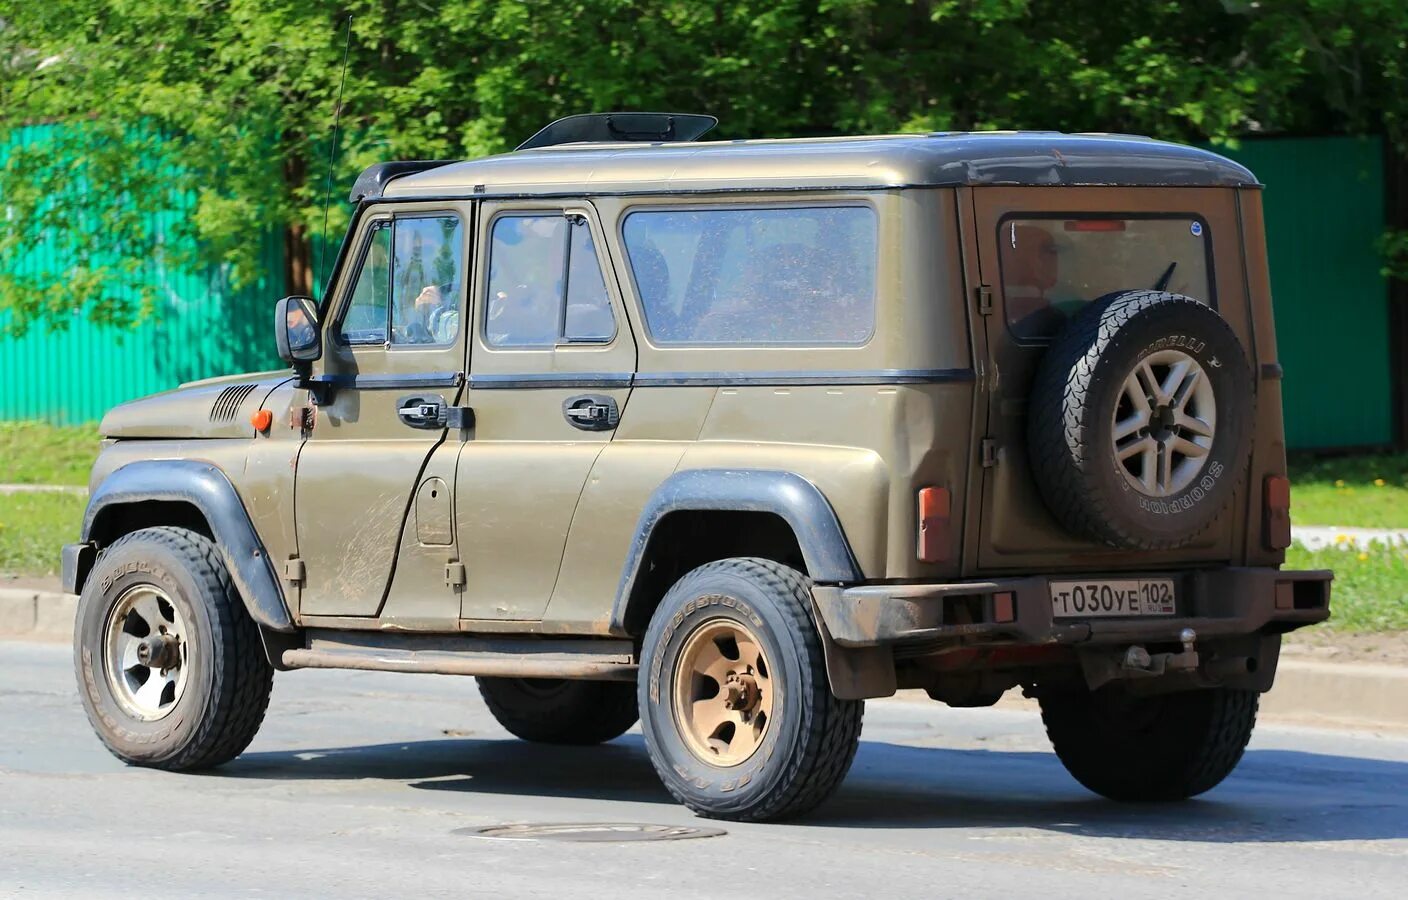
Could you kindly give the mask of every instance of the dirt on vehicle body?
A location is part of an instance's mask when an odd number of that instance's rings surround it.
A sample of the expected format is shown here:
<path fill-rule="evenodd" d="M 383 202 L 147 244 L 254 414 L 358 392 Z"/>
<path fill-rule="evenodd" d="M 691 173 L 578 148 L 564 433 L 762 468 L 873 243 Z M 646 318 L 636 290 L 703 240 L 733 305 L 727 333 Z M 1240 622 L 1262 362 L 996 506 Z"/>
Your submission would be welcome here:
<path fill-rule="evenodd" d="M 273 668 L 340 667 L 474 674 L 491 709 L 508 730 L 530 740 L 591 744 L 641 724 L 655 768 L 676 798 L 705 815 L 756 820 L 799 814 L 824 799 L 844 777 L 859 738 L 863 700 L 917 687 L 954 706 L 986 706 L 1015 686 L 1040 699 L 1056 751 L 1082 784 L 1114 798 L 1175 800 L 1212 788 L 1235 766 L 1274 674 L 1282 633 L 1327 617 L 1330 573 L 1280 570 L 1289 540 L 1289 496 L 1259 186 L 1250 171 L 1209 152 L 1135 137 L 1049 134 L 957 134 L 695 143 L 707 117 L 616 114 L 563 119 L 516 152 L 469 162 L 396 162 L 368 168 L 352 191 L 357 208 L 324 301 L 281 300 L 275 334 L 294 371 L 205 381 L 117 408 L 107 417 L 81 542 L 65 548 L 65 582 L 84 593 L 75 653 L 91 718 L 107 745 L 128 761 L 176 769 L 215 764 L 240 752 L 260 724 Z"/>

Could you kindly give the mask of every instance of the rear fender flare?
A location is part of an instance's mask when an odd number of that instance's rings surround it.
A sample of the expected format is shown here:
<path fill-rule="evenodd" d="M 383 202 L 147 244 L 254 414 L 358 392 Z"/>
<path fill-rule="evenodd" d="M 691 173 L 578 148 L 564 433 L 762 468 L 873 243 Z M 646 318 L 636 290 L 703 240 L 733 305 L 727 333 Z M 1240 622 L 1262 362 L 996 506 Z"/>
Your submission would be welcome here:
<path fill-rule="evenodd" d="M 812 580 L 821 583 L 846 583 L 861 580 L 861 573 L 836 514 L 818 486 L 793 472 L 749 469 L 695 469 L 675 473 L 658 486 L 643 506 L 628 553 L 611 614 L 610 626 L 613 633 L 624 633 L 641 565 L 655 527 L 667 514 L 685 511 L 730 511 L 775 513 L 787 523 L 796 538 Z"/>

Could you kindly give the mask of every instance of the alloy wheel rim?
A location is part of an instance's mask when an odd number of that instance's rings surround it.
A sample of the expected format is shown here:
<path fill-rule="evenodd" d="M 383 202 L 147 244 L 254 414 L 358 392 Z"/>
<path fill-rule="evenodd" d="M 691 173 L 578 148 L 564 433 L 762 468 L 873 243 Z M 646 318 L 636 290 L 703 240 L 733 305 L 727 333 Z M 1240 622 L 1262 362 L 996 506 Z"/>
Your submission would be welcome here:
<path fill-rule="evenodd" d="M 762 745 L 773 719 L 775 695 L 771 668 L 758 638 L 743 624 L 731 619 L 715 619 L 704 623 L 683 643 L 674 671 L 674 713 L 679 732 L 690 752 L 706 764 L 722 767 L 737 766 L 752 757 Z"/>
<path fill-rule="evenodd" d="M 1129 486 L 1147 497 L 1167 497 L 1182 492 L 1199 477 L 1212 447 L 1217 425 L 1216 397 L 1205 371 L 1193 357 L 1179 350 L 1161 350 L 1143 357 L 1122 383 L 1112 416 L 1112 447 L 1117 466 Z"/>
<path fill-rule="evenodd" d="M 189 640 L 185 622 L 179 610 L 164 591 L 154 585 L 140 584 L 128 588 L 114 604 L 107 619 L 104 641 L 104 669 L 111 693 L 125 713 L 138 720 L 153 721 L 163 718 L 173 710 L 183 695 L 189 670 Z"/>

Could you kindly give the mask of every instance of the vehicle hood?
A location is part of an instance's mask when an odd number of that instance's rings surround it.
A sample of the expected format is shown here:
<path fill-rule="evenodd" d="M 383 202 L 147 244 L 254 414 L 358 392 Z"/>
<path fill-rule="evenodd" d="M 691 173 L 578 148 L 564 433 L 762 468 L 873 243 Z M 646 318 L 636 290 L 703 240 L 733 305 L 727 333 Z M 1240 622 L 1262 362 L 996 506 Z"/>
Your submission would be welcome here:
<path fill-rule="evenodd" d="M 294 377 L 286 370 L 206 379 L 184 384 L 176 389 L 137 399 L 114 407 L 102 419 L 99 429 L 102 436 L 108 438 L 216 438 L 249 437 L 253 434 L 249 416 L 259 409 L 272 391 Z"/>

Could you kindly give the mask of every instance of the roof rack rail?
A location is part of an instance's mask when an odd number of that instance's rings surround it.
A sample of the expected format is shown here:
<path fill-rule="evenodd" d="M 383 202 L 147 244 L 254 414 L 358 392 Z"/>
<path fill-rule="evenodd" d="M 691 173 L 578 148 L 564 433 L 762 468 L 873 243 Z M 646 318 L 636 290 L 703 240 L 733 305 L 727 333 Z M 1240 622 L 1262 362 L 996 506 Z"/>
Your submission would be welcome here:
<path fill-rule="evenodd" d="M 519 151 L 576 142 L 694 142 L 717 125 L 719 119 L 710 115 L 674 113 L 611 112 L 573 115 L 552 122 L 517 147 Z"/>
<path fill-rule="evenodd" d="M 387 184 L 395 178 L 417 173 L 453 163 L 460 160 L 401 160 L 376 163 L 366 168 L 355 181 L 349 196 L 350 203 L 358 203 L 364 200 L 381 198 Z"/>

